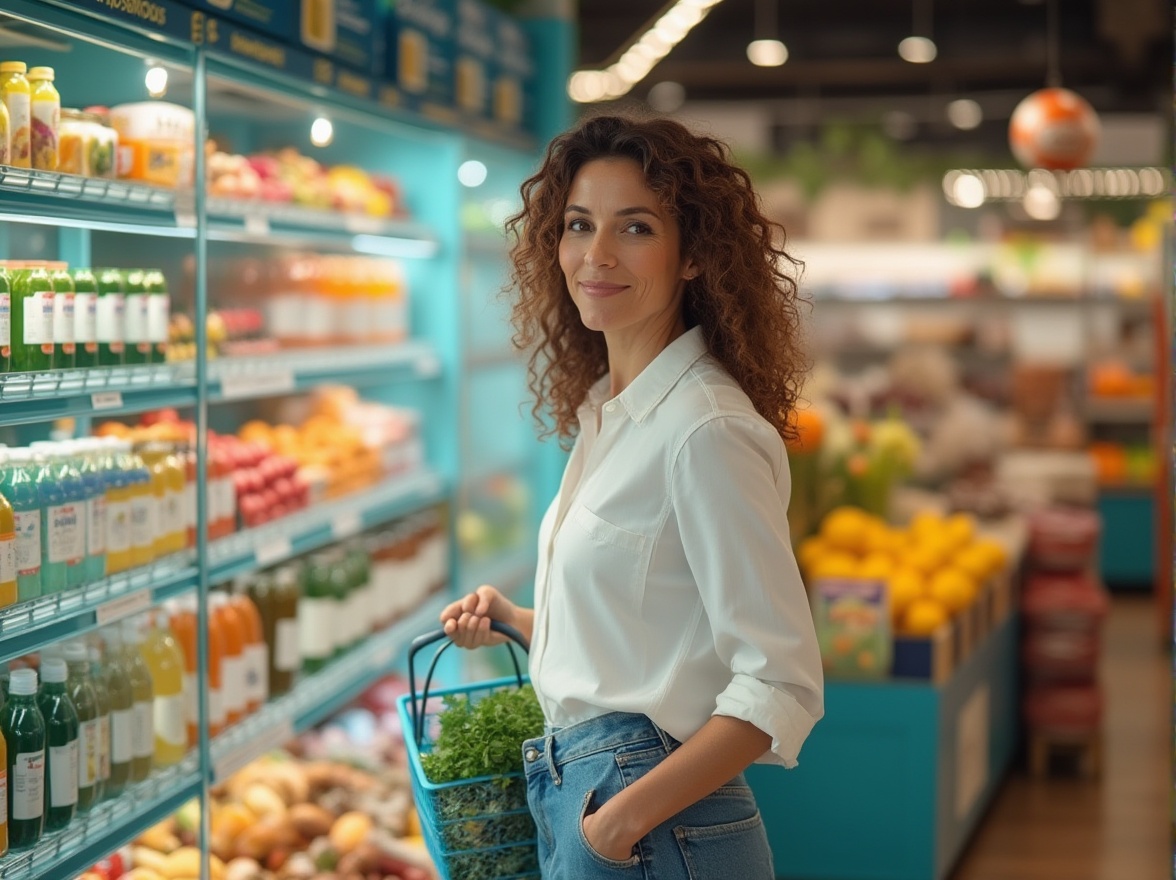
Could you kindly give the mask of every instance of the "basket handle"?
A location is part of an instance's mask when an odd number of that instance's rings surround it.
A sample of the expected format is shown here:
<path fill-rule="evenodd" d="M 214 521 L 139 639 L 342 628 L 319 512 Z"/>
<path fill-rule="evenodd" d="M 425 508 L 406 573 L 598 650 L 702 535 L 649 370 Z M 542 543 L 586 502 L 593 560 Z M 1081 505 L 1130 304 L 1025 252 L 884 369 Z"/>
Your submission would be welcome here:
<path fill-rule="evenodd" d="M 428 699 L 429 690 L 436 666 L 442 654 L 453 644 L 443 629 L 417 636 L 411 643 L 408 654 L 408 664 L 413 735 L 419 749 L 424 733 L 424 707 Z M 518 630 L 506 624 L 492 620 L 489 625 L 491 630 L 507 637 L 505 644 L 509 651 L 519 687 L 523 685 L 521 668 L 514 649 L 516 644 L 527 654 L 526 640 Z M 447 640 L 435 653 L 429 665 L 422 691 L 418 697 L 415 675 L 415 657 L 420 650 L 443 639 Z"/>

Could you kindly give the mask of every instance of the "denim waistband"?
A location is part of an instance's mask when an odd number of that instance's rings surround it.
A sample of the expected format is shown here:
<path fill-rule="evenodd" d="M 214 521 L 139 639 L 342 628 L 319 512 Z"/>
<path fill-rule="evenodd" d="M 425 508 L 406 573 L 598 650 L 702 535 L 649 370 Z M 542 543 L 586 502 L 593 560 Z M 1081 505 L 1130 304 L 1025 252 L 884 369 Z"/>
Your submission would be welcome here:
<path fill-rule="evenodd" d="M 614 752 L 625 747 L 662 746 L 668 754 L 681 744 L 642 714 L 615 712 L 562 728 L 550 728 L 544 736 L 525 741 L 523 745 L 527 774 L 545 769 L 553 770 L 573 761 L 602 752 Z M 545 760 L 537 760 L 541 755 Z"/>

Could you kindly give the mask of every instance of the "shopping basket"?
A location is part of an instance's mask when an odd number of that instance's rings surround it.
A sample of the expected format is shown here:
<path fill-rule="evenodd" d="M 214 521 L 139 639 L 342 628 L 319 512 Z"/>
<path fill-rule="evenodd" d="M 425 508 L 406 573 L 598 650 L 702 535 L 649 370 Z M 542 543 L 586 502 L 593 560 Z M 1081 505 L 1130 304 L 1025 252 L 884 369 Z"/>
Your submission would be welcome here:
<path fill-rule="evenodd" d="M 527 804 L 525 774 L 519 772 L 441 783 L 430 782 L 422 768 L 421 755 L 430 752 L 440 728 L 435 716 L 443 709 L 442 697 L 462 694 L 473 702 L 506 687 L 522 687 L 527 681 L 521 670 L 512 642 L 527 651 L 522 635 L 507 625 L 492 621 L 491 629 L 508 637 L 506 644 L 513 663 L 515 676 L 430 692 L 432 678 L 440 656 L 452 643 L 442 630 L 416 637 L 409 649 L 409 691 L 398 699 L 398 712 L 406 743 L 413 791 L 425 843 L 442 880 L 541 880 L 536 846 L 537 832 Z M 444 639 L 429 665 L 422 691 L 418 696 L 415 673 L 415 656 L 420 649 Z"/>

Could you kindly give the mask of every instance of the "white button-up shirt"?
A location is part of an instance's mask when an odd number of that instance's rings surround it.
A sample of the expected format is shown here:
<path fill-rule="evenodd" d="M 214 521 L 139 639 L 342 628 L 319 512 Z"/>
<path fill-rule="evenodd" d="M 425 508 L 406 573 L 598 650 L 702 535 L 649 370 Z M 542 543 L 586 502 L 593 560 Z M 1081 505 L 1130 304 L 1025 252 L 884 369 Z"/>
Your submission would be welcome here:
<path fill-rule="evenodd" d="M 530 672 L 549 725 L 563 727 L 613 711 L 645 714 L 674 737 L 685 742 L 714 714 L 742 718 L 772 736 L 771 750 L 758 761 L 795 767 L 802 743 L 823 712 L 823 673 L 809 605 L 791 547 L 786 516 L 791 483 L 785 448 L 777 430 L 761 416 L 728 373 L 708 355 L 700 330 L 696 327 L 672 342 L 618 397 L 607 401 L 608 376 L 593 386 L 578 413 L 580 429 L 558 493 L 541 523 Z"/>

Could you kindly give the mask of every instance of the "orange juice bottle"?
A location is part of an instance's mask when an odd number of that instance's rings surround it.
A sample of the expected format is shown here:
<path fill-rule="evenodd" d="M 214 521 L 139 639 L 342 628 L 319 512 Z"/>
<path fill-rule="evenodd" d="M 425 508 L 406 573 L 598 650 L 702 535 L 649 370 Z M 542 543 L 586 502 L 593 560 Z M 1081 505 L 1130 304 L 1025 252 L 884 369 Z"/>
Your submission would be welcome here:
<path fill-rule="evenodd" d="M 198 737 L 199 708 L 197 697 L 197 624 L 195 614 L 188 610 L 187 596 L 181 599 L 174 599 L 164 603 L 164 610 L 168 617 L 169 626 L 184 657 L 183 690 L 185 706 L 186 739 L 189 749 L 195 745 Z"/>
<path fill-rule="evenodd" d="M 216 592 L 209 595 L 210 609 L 224 637 L 224 648 L 222 668 L 226 726 L 231 726 L 243 718 L 247 709 L 245 651 L 247 640 L 247 630 L 245 622 L 224 593 Z"/>
<path fill-rule="evenodd" d="M 16 543 L 15 514 L 12 505 L 0 494 L 0 607 L 5 607 L 16 603 L 18 597 L 17 586 Z"/>
<path fill-rule="evenodd" d="M 246 710 L 249 714 L 256 711 L 268 700 L 268 659 L 263 626 L 259 610 L 246 591 L 248 586 L 247 581 L 241 579 L 235 585 L 235 592 L 230 595 L 230 603 L 237 611 L 246 627 L 247 633 L 247 641 L 244 650 L 245 666 Z"/>

